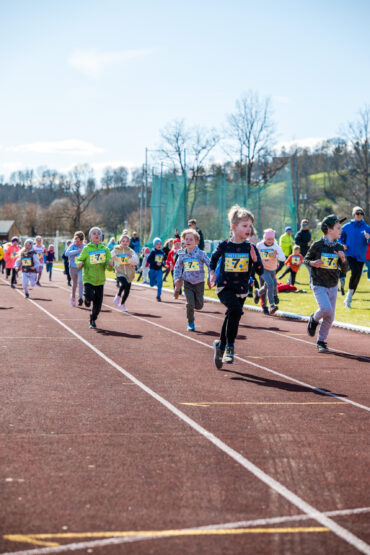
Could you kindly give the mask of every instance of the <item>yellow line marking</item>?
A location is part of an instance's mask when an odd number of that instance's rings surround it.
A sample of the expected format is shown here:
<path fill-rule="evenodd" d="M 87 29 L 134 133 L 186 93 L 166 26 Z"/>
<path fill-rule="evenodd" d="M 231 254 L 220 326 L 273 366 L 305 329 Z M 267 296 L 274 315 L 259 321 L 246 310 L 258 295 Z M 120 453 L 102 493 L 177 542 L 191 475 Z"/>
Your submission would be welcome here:
<path fill-rule="evenodd" d="M 36 545 L 41 545 L 49 547 L 56 547 L 61 544 L 44 540 L 49 539 L 74 539 L 136 537 L 136 536 L 157 538 L 161 537 L 223 535 L 260 534 L 307 533 L 327 532 L 330 530 L 325 527 L 300 527 L 268 528 L 259 527 L 255 528 L 211 529 L 196 530 L 188 529 L 154 531 L 149 531 L 97 532 L 75 533 L 35 534 L 18 534 L 4 535 L 3 538 L 10 541 L 28 543 Z"/>
<path fill-rule="evenodd" d="M 342 405 L 347 403 L 341 401 L 331 401 L 327 402 L 185 402 L 179 403 L 182 405 L 193 406 L 208 407 L 212 405 Z"/>

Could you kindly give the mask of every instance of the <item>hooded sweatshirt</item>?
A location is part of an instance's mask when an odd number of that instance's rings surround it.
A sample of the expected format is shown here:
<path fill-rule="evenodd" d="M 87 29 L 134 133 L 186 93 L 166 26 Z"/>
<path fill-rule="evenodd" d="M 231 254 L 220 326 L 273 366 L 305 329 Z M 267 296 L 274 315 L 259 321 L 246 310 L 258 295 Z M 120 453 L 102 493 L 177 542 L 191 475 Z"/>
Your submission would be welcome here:
<path fill-rule="evenodd" d="M 9 246 L 5 253 L 4 258 L 6 262 L 6 268 L 9 269 L 13 269 L 15 264 L 16 259 L 21 248 L 20 246 L 16 246 L 12 244 L 13 245 Z"/>
<path fill-rule="evenodd" d="M 346 255 L 352 257 L 361 262 L 364 262 L 366 257 L 367 241 L 363 232 L 370 234 L 370 226 L 366 224 L 363 220 L 359 221 L 353 219 L 343 226 L 340 241 L 343 245 L 347 246 Z"/>
<path fill-rule="evenodd" d="M 91 242 L 85 246 L 80 255 L 77 259 L 77 263 L 82 262 L 84 263 L 83 268 L 83 282 L 96 286 L 104 285 L 106 280 L 105 271 L 108 266 L 108 262 L 112 259 L 111 252 L 103 243 L 97 244 Z"/>
<path fill-rule="evenodd" d="M 134 279 L 135 275 L 135 268 L 139 261 L 137 256 L 134 250 L 130 248 L 124 248 L 119 244 L 115 245 L 112 251 L 112 256 L 115 257 L 114 264 L 115 270 L 117 277 L 125 277 L 129 283 Z M 132 256 L 129 259 L 129 253 Z"/>

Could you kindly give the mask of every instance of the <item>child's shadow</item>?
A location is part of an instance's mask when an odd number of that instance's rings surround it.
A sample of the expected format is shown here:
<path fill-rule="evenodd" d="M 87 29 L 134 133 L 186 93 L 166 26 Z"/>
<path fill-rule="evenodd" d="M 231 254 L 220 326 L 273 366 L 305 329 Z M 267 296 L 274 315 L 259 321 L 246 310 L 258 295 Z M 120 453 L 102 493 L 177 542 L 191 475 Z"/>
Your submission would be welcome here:
<path fill-rule="evenodd" d="M 129 334 L 124 332 L 120 332 L 112 330 L 97 328 L 97 333 L 98 333 L 105 336 L 126 337 L 127 338 L 138 339 L 143 337 L 142 335 L 136 334 Z"/>

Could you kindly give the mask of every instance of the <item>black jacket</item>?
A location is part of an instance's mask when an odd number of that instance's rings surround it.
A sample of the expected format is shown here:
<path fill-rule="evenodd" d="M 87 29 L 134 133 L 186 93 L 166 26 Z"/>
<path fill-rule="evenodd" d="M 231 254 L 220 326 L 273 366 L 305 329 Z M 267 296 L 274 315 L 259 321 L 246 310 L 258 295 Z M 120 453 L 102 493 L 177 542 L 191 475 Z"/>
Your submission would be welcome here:
<path fill-rule="evenodd" d="M 309 247 L 308 244 L 311 240 L 311 234 L 309 230 L 306 230 L 300 229 L 295 236 L 295 243 L 299 246 L 300 246 L 302 256 L 304 257 L 308 251 Z"/>
<path fill-rule="evenodd" d="M 348 271 L 348 261 L 342 262 L 336 253 L 341 250 L 344 251 L 343 245 L 338 242 L 333 245 L 327 245 L 322 237 L 320 240 L 313 243 L 308 252 L 304 260 L 305 264 L 309 265 L 310 261 L 321 259 L 323 267 L 317 268 L 311 266 L 311 276 L 312 284 L 329 288 L 336 286 L 338 282 L 339 274 L 340 269 L 344 273 Z"/>

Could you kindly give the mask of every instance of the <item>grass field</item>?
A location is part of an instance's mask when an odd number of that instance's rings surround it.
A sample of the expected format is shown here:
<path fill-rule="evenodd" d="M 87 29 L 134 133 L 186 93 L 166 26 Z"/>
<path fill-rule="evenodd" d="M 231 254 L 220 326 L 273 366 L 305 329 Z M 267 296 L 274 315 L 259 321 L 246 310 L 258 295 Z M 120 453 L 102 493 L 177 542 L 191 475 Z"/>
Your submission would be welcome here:
<path fill-rule="evenodd" d="M 345 308 L 343 302 L 344 297 L 340 293 L 338 294 L 335 320 L 343 322 L 370 327 L 370 281 L 367 280 L 367 274 L 363 273 L 361 280 L 352 302 L 352 309 Z M 296 285 L 298 289 L 306 291 L 306 293 L 280 293 L 279 297 L 280 301 L 278 309 L 288 312 L 296 313 L 308 316 L 316 310 L 317 306 L 316 302 L 308 282 L 308 270 L 303 266 L 299 271 Z M 209 290 L 207 286 L 205 288 L 205 296 L 217 298 L 215 289 Z M 167 288 L 172 288 L 172 277 L 169 275 L 166 282 L 162 285 Z M 107 270 L 107 277 L 114 278 L 114 271 Z M 253 299 L 248 298 L 245 303 L 254 306 Z M 55 264 L 55 267 L 63 269 L 65 267 L 61 264 Z M 348 288 L 349 273 L 346 280 L 346 292 Z M 282 281 L 286 281 L 288 277 L 287 275 Z"/>

